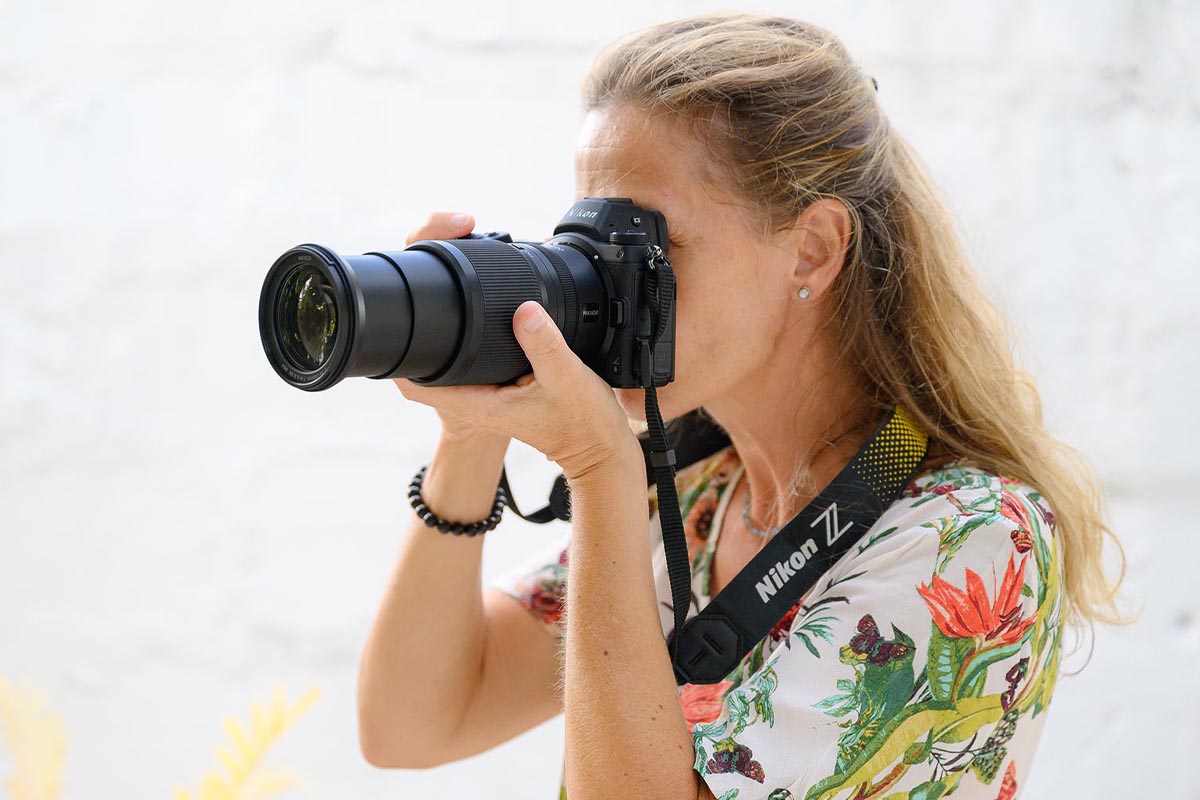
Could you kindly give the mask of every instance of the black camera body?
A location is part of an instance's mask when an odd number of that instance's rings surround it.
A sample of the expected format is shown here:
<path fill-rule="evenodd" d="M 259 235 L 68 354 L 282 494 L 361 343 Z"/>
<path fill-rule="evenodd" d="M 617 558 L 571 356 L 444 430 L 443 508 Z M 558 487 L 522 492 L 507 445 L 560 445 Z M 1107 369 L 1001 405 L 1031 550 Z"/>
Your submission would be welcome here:
<path fill-rule="evenodd" d="M 666 220 L 661 212 L 639 207 L 629 198 L 587 198 L 572 205 L 545 242 L 513 241 L 506 232 L 473 233 L 461 238 L 414 241 L 406 250 L 344 257 L 321 245 L 302 244 L 279 256 L 264 279 L 259 308 L 260 335 L 266 355 L 278 374 L 291 385 L 311 391 L 327 389 L 345 377 L 404 378 L 423 385 L 509 384 L 531 369 L 512 331 L 512 316 L 521 303 L 534 299 L 546 309 L 571 349 L 597 374 L 615 388 L 662 386 L 674 380 L 675 301 Z"/>
<path fill-rule="evenodd" d="M 648 383 L 639 370 L 638 338 L 651 336 L 656 299 L 645 295 L 646 273 L 657 251 L 666 256 L 670 252 L 665 218 L 659 211 L 642 209 L 629 198 L 586 198 L 573 205 L 559 222 L 547 244 L 572 246 L 589 255 L 598 267 L 608 298 L 607 308 L 596 309 L 602 313 L 601 327 L 606 333 L 605 339 L 585 363 L 611 385 L 620 388 L 664 385 L 674 380 L 675 304 L 670 302 L 663 331 L 657 342 Z M 580 315 L 585 321 L 591 309 L 584 307 Z"/>

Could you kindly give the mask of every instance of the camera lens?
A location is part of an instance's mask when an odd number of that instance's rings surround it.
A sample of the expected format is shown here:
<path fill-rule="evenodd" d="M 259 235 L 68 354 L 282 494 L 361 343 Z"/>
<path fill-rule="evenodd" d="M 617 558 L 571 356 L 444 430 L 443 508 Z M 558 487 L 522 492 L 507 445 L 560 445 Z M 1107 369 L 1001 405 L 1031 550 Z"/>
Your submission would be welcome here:
<path fill-rule="evenodd" d="M 416 242 L 403 251 L 344 256 L 318 244 L 302 244 L 280 255 L 264 280 L 259 307 L 260 334 L 265 353 L 277 373 L 291 385 L 311 391 L 327 389 L 346 377 L 405 378 L 426 385 L 506 384 L 529 371 L 530 365 L 512 331 L 512 318 L 520 303 L 534 299 L 549 311 L 570 347 L 585 361 L 598 353 L 612 334 L 608 325 L 608 299 L 614 292 L 582 246 L 555 243 L 541 244 L 479 237 Z"/>
<path fill-rule="evenodd" d="M 307 265 L 294 270 L 285 281 L 280 292 L 276 316 L 279 326 L 279 337 L 285 353 L 300 370 L 309 371 L 319 369 L 329 357 L 337 331 L 337 311 L 332 284 L 318 271 Z"/>

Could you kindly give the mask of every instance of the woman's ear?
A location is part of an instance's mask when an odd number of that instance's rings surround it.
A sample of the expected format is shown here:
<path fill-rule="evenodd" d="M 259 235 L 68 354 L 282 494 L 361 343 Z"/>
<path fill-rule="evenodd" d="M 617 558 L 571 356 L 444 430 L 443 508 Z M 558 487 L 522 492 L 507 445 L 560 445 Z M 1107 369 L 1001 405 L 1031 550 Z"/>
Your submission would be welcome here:
<path fill-rule="evenodd" d="M 794 275 L 793 294 L 805 285 L 813 298 L 819 297 L 826 292 L 844 266 L 851 237 L 852 223 L 849 211 L 839 199 L 825 197 L 812 202 L 800 213 L 793 229 L 794 246 L 797 257 Z"/>

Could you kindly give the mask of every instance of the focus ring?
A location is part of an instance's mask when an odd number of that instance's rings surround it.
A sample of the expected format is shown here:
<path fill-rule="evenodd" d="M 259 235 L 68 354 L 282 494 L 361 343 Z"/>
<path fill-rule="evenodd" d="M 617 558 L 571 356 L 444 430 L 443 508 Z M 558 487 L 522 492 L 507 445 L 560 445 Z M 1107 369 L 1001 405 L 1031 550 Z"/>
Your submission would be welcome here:
<path fill-rule="evenodd" d="M 569 347 L 574 345 L 579 322 L 578 299 L 574 278 L 565 262 L 555 249 L 545 246 L 538 246 L 538 251 L 550 261 L 556 272 L 564 297 L 564 323 L 563 336 Z"/>

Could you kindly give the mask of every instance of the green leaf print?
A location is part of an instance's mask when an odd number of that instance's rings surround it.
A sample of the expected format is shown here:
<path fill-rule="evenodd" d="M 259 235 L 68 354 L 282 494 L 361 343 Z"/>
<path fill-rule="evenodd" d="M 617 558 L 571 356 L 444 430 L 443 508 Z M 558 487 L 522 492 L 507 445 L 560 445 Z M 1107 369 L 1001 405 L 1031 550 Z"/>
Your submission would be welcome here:
<path fill-rule="evenodd" d="M 958 515 L 941 519 L 927 524 L 938 531 L 940 540 L 939 547 L 939 559 L 937 567 L 939 573 L 943 573 L 949 563 L 964 544 L 974 530 L 992 523 L 1001 518 L 1000 513 L 988 513 L 986 514 L 975 514 L 968 516 Z"/>
<path fill-rule="evenodd" d="M 902 759 L 903 763 L 910 765 L 914 765 L 922 763 L 928 759 L 932 749 L 933 741 L 931 732 L 929 737 L 924 741 L 914 743 L 907 748 Z"/>
<path fill-rule="evenodd" d="M 908 800 L 936 800 L 944 795 L 947 787 L 942 781 L 927 781 L 913 788 L 908 795 Z"/>
<path fill-rule="evenodd" d="M 962 686 L 966 686 L 979 679 L 986 669 L 992 665 L 1010 657 L 1020 651 L 1032 634 L 1032 629 L 1028 629 L 1022 638 L 1009 645 L 987 649 L 973 654 L 963 672 Z"/>

